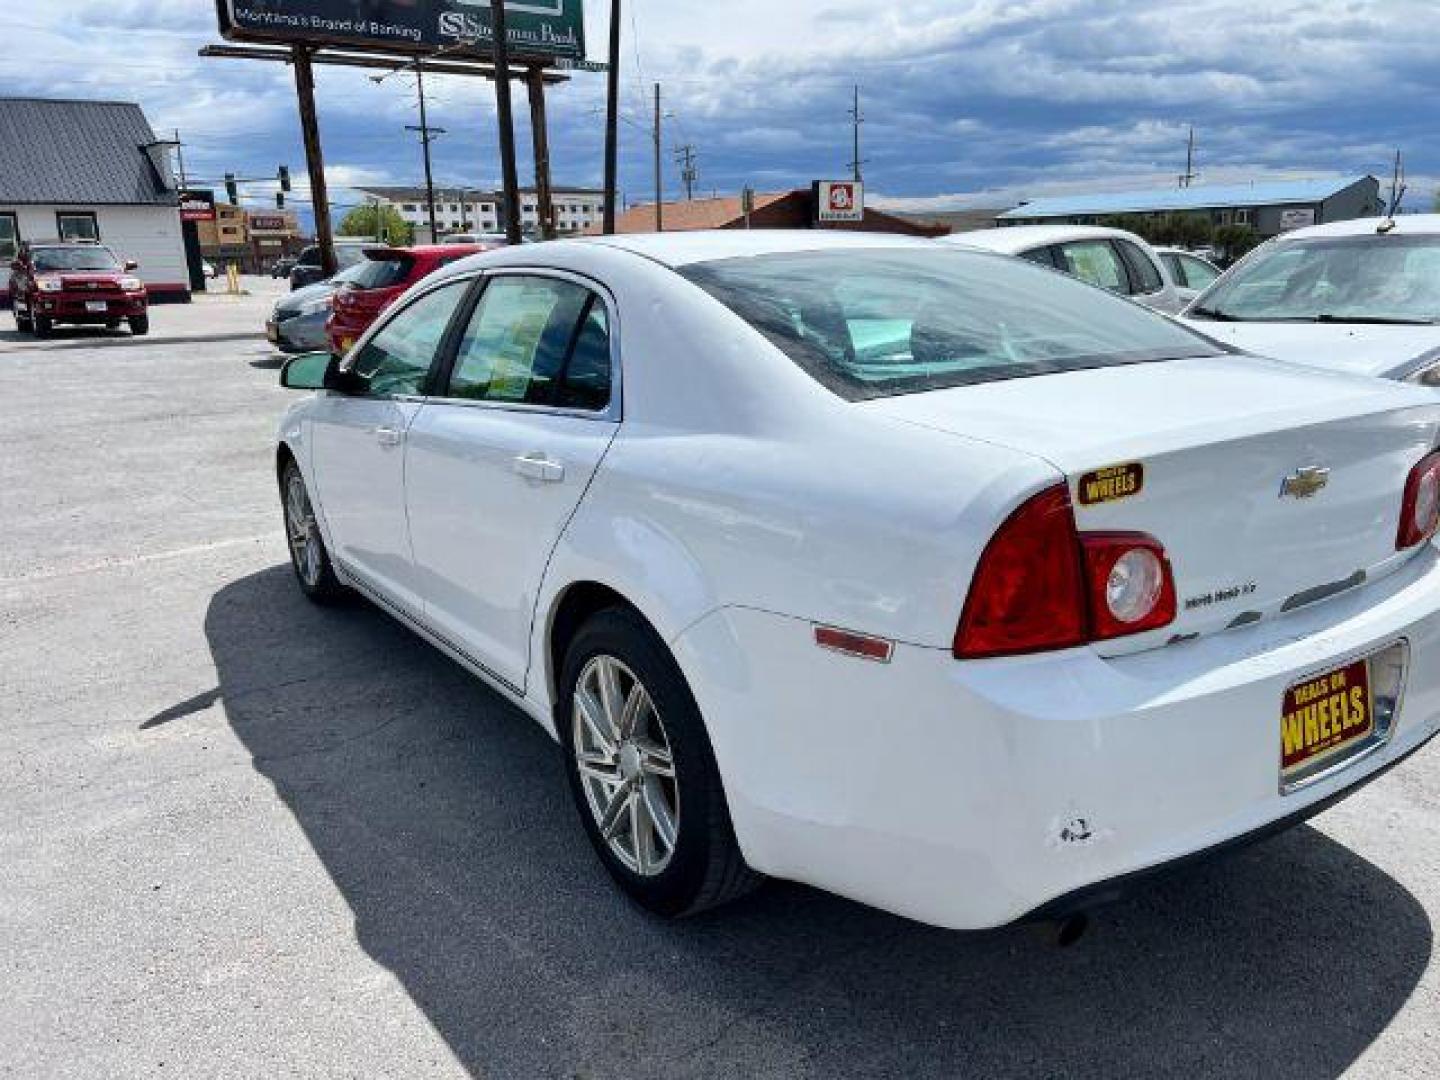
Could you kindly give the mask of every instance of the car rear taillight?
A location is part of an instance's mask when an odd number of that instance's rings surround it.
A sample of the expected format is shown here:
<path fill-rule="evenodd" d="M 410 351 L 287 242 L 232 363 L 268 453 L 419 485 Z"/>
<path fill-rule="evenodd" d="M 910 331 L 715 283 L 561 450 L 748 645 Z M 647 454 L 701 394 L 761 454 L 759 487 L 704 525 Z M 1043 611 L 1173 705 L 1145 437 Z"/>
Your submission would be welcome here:
<path fill-rule="evenodd" d="M 1067 487 L 1058 484 L 1026 500 L 1000 527 L 980 558 L 955 638 L 952 654 L 959 659 L 974 659 L 1061 649 L 1160 628 L 1172 622 L 1177 612 L 1173 576 L 1163 548 L 1154 538 L 1138 533 L 1078 533 Z"/>
<path fill-rule="evenodd" d="M 1440 450 L 1426 456 L 1410 472 L 1405 486 L 1396 545 L 1398 550 L 1404 550 L 1426 542 L 1434 536 L 1440 524 Z"/>

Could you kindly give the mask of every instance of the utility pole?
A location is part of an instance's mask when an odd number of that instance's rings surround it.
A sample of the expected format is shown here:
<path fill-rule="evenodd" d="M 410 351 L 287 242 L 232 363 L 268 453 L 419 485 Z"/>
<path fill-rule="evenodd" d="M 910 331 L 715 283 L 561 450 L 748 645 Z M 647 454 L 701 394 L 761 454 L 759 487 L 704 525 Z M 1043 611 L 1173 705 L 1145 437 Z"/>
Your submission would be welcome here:
<path fill-rule="evenodd" d="M 509 48 L 505 6 L 503 0 L 491 6 L 493 24 L 495 76 L 505 210 L 504 216 L 505 230 L 509 244 L 517 246 L 522 243 L 521 214 L 515 147 L 510 79 Z"/>
<path fill-rule="evenodd" d="M 183 156 L 183 145 L 178 128 L 174 130 L 174 141 L 177 157 L 177 167 L 180 190 L 187 191 L 189 186 Z"/>
<path fill-rule="evenodd" d="M 616 217 L 616 201 L 618 182 L 618 113 L 621 29 L 621 0 L 612 0 L 611 5 L 609 43 L 609 68 L 607 82 L 607 105 L 605 143 L 605 185 L 603 216 L 603 231 L 607 236 L 615 233 Z"/>
<path fill-rule="evenodd" d="M 654 86 L 654 118 L 653 127 L 655 190 L 655 225 L 657 233 L 663 231 L 663 175 L 661 162 L 662 150 L 662 126 L 661 85 L 657 82 Z"/>
<path fill-rule="evenodd" d="M 860 127 L 865 122 L 860 105 L 860 88 L 857 84 L 854 88 L 853 108 L 848 112 L 852 120 L 853 140 L 853 155 L 851 165 L 852 175 L 855 182 L 859 183 L 863 181 L 862 166 L 866 163 L 861 157 Z"/>
<path fill-rule="evenodd" d="M 1187 157 L 1185 171 L 1180 178 L 1179 186 L 1183 189 L 1191 186 L 1196 176 L 1194 169 L 1195 137 L 1194 126 L 1190 125 L 1187 147 Z"/>
<path fill-rule="evenodd" d="M 694 186 L 698 179 L 698 171 L 696 165 L 696 152 L 693 144 L 685 144 L 675 150 L 676 160 L 681 167 L 681 178 L 685 188 L 687 201 L 693 201 L 694 195 Z"/>
<path fill-rule="evenodd" d="M 438 243 L 438 233 L 431 153 L 432 132 L 436 135 L 446 134 L 445 129 L 430 126 L 428 122 L 427 107 L 421 63 L 417 59 L 415 66 L 419 107 L 420 125 L 407 125 L 406 130 L 420 132 L 422 146 L 431 243 Z"/>

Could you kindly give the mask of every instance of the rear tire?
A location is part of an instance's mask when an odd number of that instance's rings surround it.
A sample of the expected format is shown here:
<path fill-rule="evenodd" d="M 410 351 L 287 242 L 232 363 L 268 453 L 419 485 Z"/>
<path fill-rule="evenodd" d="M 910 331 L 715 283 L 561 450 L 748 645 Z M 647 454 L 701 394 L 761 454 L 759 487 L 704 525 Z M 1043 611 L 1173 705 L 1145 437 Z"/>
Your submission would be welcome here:
<path fill-rule="evenodd" d="M 54 327 L 53 321 L 49 317 L 36 315 L 32 318 L 34 335 L 39 338 L 48 338 L 53 335 Z"/>
<path fill-rule="evenodd" d="M 736 840 L 713 751 L 698 707 L 677 664 L 656 632 L 632 609 L 613 608 L 598 613 L 582 626 L 567 650 L 560 679 L 561 697 L 556 716 L 573 797 L 589 839 L 612 878 L 631 899 L 654 914 L 672 918 L 693 914 L 731 901 L 757 887 L 764 879 L 745 864 Z"/>
<path fill-rule="evenodd" d="M 336 575 L 321 534 L 302 474 L 296 462 L 292 459 L 285 464 L 281 477 L 281 501 L 292 565 L 298 584 L 307 598 L 320 605 L 334 604 L 346 598 L 349 592 Z"/>
<path fill-rule="evenodd" d="M 129 317 L 128 322 L 131 333 L 135 336 L 144 336 L 148 334 L 149 330 L 149 320 L 148 313 L 141 314 Z"/>

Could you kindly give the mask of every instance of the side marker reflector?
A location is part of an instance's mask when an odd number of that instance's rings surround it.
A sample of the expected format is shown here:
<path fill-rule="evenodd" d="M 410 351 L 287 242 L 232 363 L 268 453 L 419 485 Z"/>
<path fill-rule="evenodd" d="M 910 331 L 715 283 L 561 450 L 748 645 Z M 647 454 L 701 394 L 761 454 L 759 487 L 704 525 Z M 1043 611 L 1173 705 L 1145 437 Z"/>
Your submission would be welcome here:
<path fill-rule="evenodd" d="M 826 626 L 814 626 L 815 643 L 822 648 L 863 659 L 884 663 L 890 662 L 894 649 L 894 643 L 888 640 L 869 636 Z"/>

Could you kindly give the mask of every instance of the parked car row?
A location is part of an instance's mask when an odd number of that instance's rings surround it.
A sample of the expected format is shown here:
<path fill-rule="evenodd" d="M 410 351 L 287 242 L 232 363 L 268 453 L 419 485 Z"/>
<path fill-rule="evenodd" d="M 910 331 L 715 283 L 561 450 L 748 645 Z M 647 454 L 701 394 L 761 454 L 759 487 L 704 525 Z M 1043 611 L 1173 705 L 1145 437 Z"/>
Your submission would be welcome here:
<path fill-rule="evenodd" d="M 283 417 L 273 458 L 297 586 L 316 603 L 358 592 L 413 629 L 534 719 L 560 745 L 579 821 L 605 870 L 639 904 L 668 917 L 723 904 L 771 876 L 797 880 L 923 921 L 960 929 L 1075 916 L 1177 863 L 1270 835 L 1350 795 L 1440 734 L 1440 399 L 1421 385 L 1436 358 L 1435 246 L 1421 224 L 1368 223 L 1276 241 L 1217 279 L 1177 318 L 1191 271 L 1121 234 L 1004 231 L 950 244 L 862 233 L 734 231 L 564 241 L 474 254 L 424 276 L 319 352 L 290 359 L 280 381 L 310 394 Z M 1255 356 L 1262 344 L 1332 371 Z"/>

